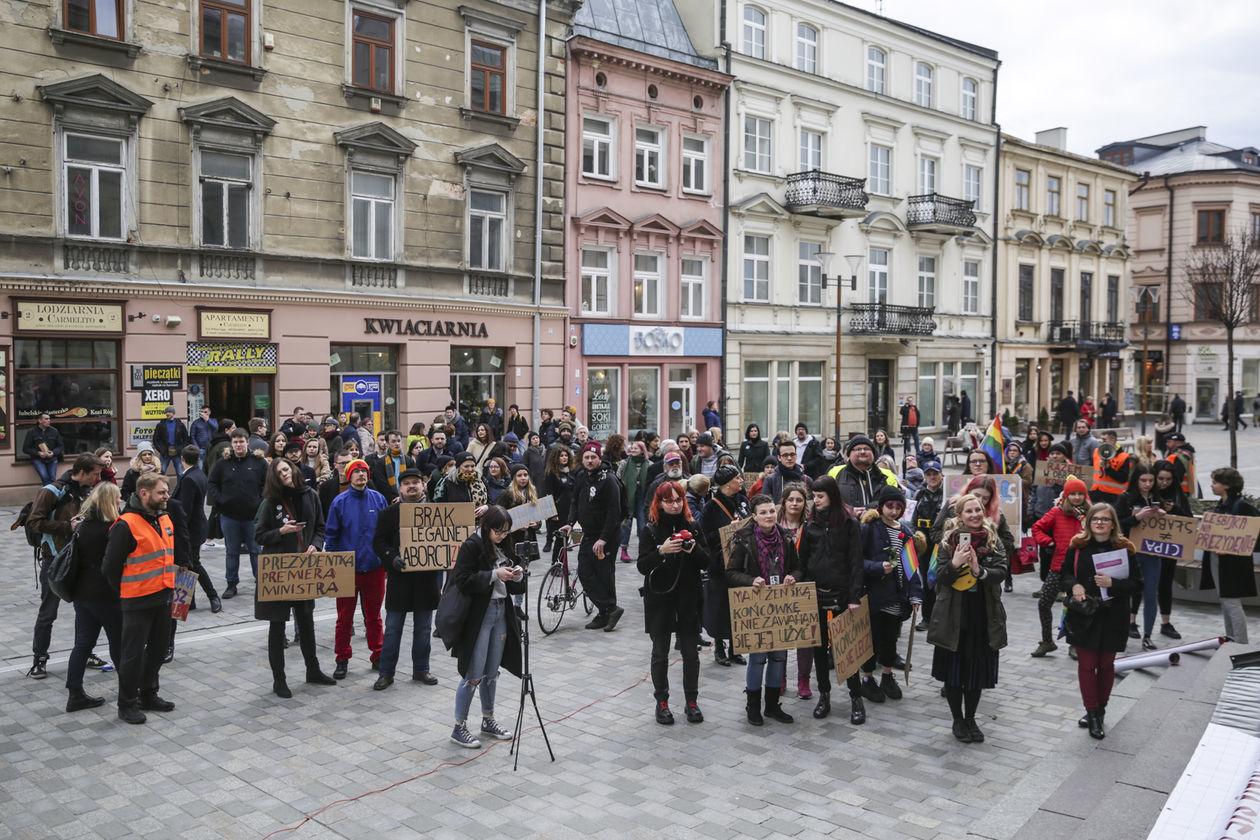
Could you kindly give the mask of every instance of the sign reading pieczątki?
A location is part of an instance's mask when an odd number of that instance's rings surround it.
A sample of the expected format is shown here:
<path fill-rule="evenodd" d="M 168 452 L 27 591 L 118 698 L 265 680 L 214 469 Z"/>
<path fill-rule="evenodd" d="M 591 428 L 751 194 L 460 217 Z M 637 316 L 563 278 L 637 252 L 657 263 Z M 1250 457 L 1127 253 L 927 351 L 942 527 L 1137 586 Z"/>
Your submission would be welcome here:
<path fill-rule="evenodd" d="M 316 552 L 309 554 L 300 553 L 260 555 L 257 596 L 259 602 L 312 600 L 318 598 L 352 597 L 355 593 L 355 552 Z"/>
<path fill-rule="evenodd" d="M 475 524 L 475 505 L 471 503 L 418 503 L 400 505 L 400 555 L 405 564 L 403 571 L 433 571 L 453 568 L 460 546 L 473 532 Z"/>
<path fill-rule="evenodd" d="M 820 628 L 817 596 L 814 582 L 730 588 L 729 592 L 733 650 L 737 653 L 757 653 L 815 646 L 819 644 Z"/>

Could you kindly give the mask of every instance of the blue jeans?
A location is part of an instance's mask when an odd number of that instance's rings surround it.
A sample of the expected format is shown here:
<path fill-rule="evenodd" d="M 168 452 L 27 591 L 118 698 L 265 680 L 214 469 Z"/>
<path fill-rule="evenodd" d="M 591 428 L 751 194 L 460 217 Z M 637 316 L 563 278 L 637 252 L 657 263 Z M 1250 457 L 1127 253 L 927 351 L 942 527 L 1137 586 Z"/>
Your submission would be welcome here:
<path fill-rule="evenodd" d="M 773 651 L 749 654 L 746 675 L 746 688 L 750 691 L 761 691 L 763 683 L 763 668 L 765 685 L 777 688 L 782 685 L 785 673 L 787 655 L 786 651 Z"/>
<path fill-rule="evenodd" d="M 1152 632 L 1158 612 L 1158 590 L 1160 582 L 1162 558 L 1153 555 L 1139 554 L 1138 558 L 1143 578 L 1143 589 L 1142 593 L 1143 609 L 1143 636 L 1150 636 Z"/>
<path fill-rule="evenodd" d="M 425 673 L 430 670 L 431 633 L 433 610 L 400 611 L 386 610 L 385 627 L 382 649 L 379 660 L 379 672 L 381 676 L 393 677 L 399 657 L 401 640 L 404 627 L 409 614 L 413 615 L 413 633 L 411 650 L 413 667 L 413 675 Z"/>
<path fill-rule="evenodd" d="M 56 458 L 45 460 L 37 456 L 32 458 L 32 463 L 43 485 L 56 481 L 60 461 Z"/>
<path fill-rule="evenodd" d="M 243 543 L 247 546 L 254 579 L 257 580 L 257 559 L 261 548 L 254 539 L 254 520 L 236 520 L 220 514 L 220 523 L 224 538 L 226 557 L 226 585 L 234 586 L 239 583 L 240 548 Z"/>
<path fill-rule="evenodd" d="M 67 665 L 66 688 L 71 690 L 82 689 L 86 663 L 98 640 L 100 631 L 104 628 L 109 646 L 111 660 L 116 666 L 120 659 L 122 612 L 117 602 L 97 602 L 80 600 L 73 603 L 75 612 L 74 645 Z"/>
<path fill-rule="evenodd" d="M 494 708 L 495 686 L 506 637 L 506 599 L 495 598 L 490 600 L 478 634 L 467 670 L 456 691 L 455 721 L 460 724 L 467 720 L 474 692 L 480 687 L 481 708 L 483 717 L 493 717 Z"/>
<path fill-rule="evenodd" d="M 645 517 L 644 500 L 642 495 L 646 488 L 640 488 L 641 492 L 636 500 L 634 509 L 630 518 L 623 523 L 621 531 L 621 546 L 625 547 L 628 546 L 632 524 L 637 523 L 637 534 L 642 538 L 642 532 L 645 526 Z"/>
<path fill-rule="evenodd" d="M 182 457 L 178 454 L 174 456 L 160 456 L 161 466 L 161 473 L 165 476 L 168 466 L 173 463 L 175 468 L 175 474 L 177 477 L 182 475 L 183 467 Z"/>
<path fill-rule="evenodd" d="M 905 427 L 903 430 L 903 444 L 904 454 L 908 454 L 917 453 L 920 443 L 918 427 Z"/>

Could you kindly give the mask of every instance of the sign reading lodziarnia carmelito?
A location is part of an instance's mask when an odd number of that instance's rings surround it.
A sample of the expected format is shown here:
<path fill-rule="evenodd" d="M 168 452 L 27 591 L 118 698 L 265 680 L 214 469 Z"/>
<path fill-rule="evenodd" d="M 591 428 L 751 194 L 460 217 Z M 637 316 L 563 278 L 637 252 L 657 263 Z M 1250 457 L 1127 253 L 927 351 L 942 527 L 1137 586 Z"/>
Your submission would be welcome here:
<path fill-rule="evenodd" d="M 17 330 L 23 332 L 47 331 L 70 332 L 119 333 L 123 331 L 123 304 L 43 301 L 17 301 Z"/>

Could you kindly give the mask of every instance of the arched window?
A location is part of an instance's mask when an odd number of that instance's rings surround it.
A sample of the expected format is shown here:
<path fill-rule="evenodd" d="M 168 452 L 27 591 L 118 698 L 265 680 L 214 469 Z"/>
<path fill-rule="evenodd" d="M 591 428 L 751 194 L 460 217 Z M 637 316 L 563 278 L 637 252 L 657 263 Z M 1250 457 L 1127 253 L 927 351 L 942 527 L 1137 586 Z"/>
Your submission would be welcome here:
<path fill-rule="evenodd" d="M 871 46 L 867 49 L 866 74 L 866 88 L 870 91 L 882 94 L 886 92 L 886 53 L 877 47 Z"/>
<path fill-rule="evenodd" d="M 926 63 L 918 62 L 915 66 L 915 103 L 924 107 L 932 107 L 933 101 L 933 68 Z"/>
<path fill-rule="evenodd" d="M 797 25 L 796 42 L 796 69 L 812 74 L 817 73 L 818 41 L 818 32 L 814 27 L 801 22 Z"/>
<path fill-rule="evenodd" d="M 766 58 L 766 15 L 764 11 L 753 6 L 745 6 L 743 16 L 742 51 L 749 56 L 762 59 Z"/>
<path fill-rule="evenodd" d="M 965 119 L 974 120 L 977 118 L 978 84 L 974 79 L 968 78 L 962 79 L 961 102 L 961 114 Z"/>

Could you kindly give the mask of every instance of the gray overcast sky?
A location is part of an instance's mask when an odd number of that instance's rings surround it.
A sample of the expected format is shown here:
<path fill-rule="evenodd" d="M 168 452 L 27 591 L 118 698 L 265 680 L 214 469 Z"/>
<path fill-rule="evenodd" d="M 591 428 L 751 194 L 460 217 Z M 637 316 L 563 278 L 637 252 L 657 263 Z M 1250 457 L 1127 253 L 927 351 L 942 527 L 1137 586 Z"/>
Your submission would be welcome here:
<path fill-rule="evenodd" d="M 992 49 L 999 53 L 998 118 L 1003 130 L 1032 141 L 1035 131 L 1066 125 L 1069 151 L 1090 156 L 1102 144 L 1198 125 L 1208 126 L 1208 139 L 1231 146 L 1260 145 L 1257 105 L 1260 101 L 1260 62 L 1255 61 L 1260 45 L 1260 6 L 1253 0 L 1214 0 L 1210 3 L 1179 0 L 947 0 L 883 0 L 883 15 Z M 846 0 L 857 7 L 877 12 L 877 0 Z"/>

